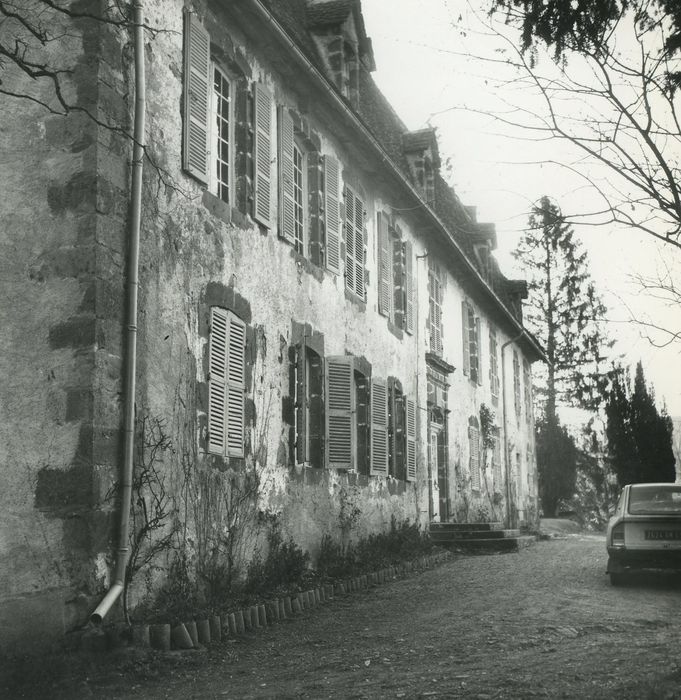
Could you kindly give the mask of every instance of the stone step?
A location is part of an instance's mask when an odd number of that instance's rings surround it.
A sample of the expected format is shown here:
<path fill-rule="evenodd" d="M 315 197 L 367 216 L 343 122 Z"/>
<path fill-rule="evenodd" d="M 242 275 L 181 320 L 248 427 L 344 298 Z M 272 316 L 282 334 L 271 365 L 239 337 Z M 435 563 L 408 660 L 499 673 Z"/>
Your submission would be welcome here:
<path fill-rule="evenodd" d="M 453 530 L 431 529 L 430 534 L 431 541 L 438 542 L 458 541 L 462 539 L 500 539 L 520 536 L 520 531 L 516 529 L 482 530 Z"/>
<path fill-rule="evenodd" d="M 464 531 L 483 531 L 487 532 L 493 530 L 503 530 L 503 524 L 499 522 L 475 523 L 464 523 L 442 522 L 431 522 L 430 527 L 431 533 L 434 531 L 445 531 L 454 532 L 463 530 Z"/>
<path fill-rule="evenodd" d="M 469 552 L 479 552 L 483 553 L 492 552 L 516 552 L 535 543 L 537 537 L 530 535 L 502 538 L 486 538 L 464 539 L 449 540 L 448 542 L 439 542 L 440 545 L 447 547 L 453 547 L 457 549 Z"/>

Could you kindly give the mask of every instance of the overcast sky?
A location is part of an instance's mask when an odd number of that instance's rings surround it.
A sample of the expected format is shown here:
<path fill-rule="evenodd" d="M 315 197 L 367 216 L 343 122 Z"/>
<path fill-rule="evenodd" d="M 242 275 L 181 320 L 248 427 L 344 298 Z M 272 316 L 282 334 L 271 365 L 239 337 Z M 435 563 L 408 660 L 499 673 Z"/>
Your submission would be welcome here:
<path fill-rule="evenodd" d="M 374 78 L 408 128 L 417 129 L 430 125 L 437 128 L 444 173 L 465 204 L 478 206 L 478 220 L 496 223 L 499 246 L 497 256 L 506 275 L 519 275 L 510 254 L 526 221 L 530 205 L 544 194 L 552 196 L 566 212 L 589 208 L 593 201 L 582 180 L 548 164 L 549 160 L 573 159 L 575 154 L 565 153 L 556 141 L 533 144 L 520 140 L 518 132 L 502 128 L 472 109 L 493 113 L 505 109 L 504 95 L 518 102 L 519 96 L 510 82 L 502 89 L 494 85 L 503 70 L 500 65 L 479 60 L 478 56 L 497 57 L 503 45 L 499 40 L 482 34 L 474 12 L 464 0 L 363 0 L 362 5 L 368 35 L 372 38 L 377 68 Z M 640 336 L 640 330 L 627 321 L 632 313 L 676 329 L 681 328 L 681 311 L 645 295 L 631 277 L 635 273 L 651 274 L 670 262 L 679 274 L 681 251 L 657 245 L 653 238 L 630 230 L 596 227 L 575 228 L 589 252 L 593 277 L 609 309 L 609 332 L 618 341 L 614 351 L 624 355 L 624 363 L 633 364 L 641 358 L 647 378 L 654 384 L 659 404 L 664 400 L 671 415 L 681 415 L 681 341 L 664 349 L 656 349 Z M 549 60 L 542 65 L 551 69 Z"/>

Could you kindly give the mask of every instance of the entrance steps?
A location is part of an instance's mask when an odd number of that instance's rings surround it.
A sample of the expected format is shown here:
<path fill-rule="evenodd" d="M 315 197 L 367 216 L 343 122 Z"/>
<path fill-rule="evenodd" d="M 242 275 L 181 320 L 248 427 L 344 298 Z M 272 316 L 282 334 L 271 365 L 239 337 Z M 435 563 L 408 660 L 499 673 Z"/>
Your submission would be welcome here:
<path fill-rule="evenodd" d="M 532 535 L 522 535 L 518 529 L 504 529 L 503 524 L 495 522 L 483 523 L 445 523 L 430 522 L 430 537 L 433 542 L 439 545 L 468 552 L 481 553 L 497 553 L 516 552 L 536 542 L 536 537 Z"/>

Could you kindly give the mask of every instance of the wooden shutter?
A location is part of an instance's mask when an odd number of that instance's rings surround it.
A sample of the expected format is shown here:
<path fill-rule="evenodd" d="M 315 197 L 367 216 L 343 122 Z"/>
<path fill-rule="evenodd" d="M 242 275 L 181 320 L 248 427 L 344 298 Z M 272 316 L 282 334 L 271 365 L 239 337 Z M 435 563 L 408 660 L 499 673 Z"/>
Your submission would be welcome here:
<path fill-rule="evenodd" d="M 225 416 L 227 397 L 226 371 L 227 363 L 228 323 L 228 313 L 224 308 L 212 307 L 211 311 L 209 335 L 208 384 L 208 452 L 224 455 L 225 451 Z"/>
<path fill-rule="evenodd" d="M 414 481 L 416 478 L 416 407 L 415 402 L 411 399 L 405 398 L 406 412 L 406 454 L 407 472 L 406 476 L 408 481 Z"/>
<path fill-rule="evenodd" d="M 405 300 L 405 329 L 407 333 L 413 333 L 414 329 L 414 290 L 413 267 L 413 247 L 411 241 L 405 241 L 404 246 L 405 266 L 404 270 Z"/>
<path fill-rule="evenodd" d="M 354 368 L 353 358 L 348 356 L 333 356 L 326 359 L 325 413 L 326 421 L 326 464 L 328 468 L 353 469 L 355 465 L 355 452 L 356 444 L 355 429 L 355 397 L 353 372 Z"/>
<path fill-rule="evenodd" d="M 370 475 L 388 475 L 388 396 L 386 381 L 377 379 L 371 379 L 371 448 Z"/>
<path fill-rule="evenodd" d="M 254 83 L 254 210 L 253 215 L 256 221 L 269 228 L 271 224 L 271 204 L 270 199 L 271 171 L 271 112 L 272 98 L 268 89 L 261 83 Z"/>
<path fill-rule="evenodd" d="M 339 195 L 340 175 L 339 162 L 331 156 L 324 156 L 324 211 L 325 233 L 326 267 L 335 274 L 340 274 L 340 236 Z"/>
<path fill-rule="evenodd" d="M 344 228 L 346 247 L 346 260 L 345 271 L 346 287 L 350 290 L 354 292 L 355 288 L 355 269 L 354 260 L 355 256 L 354 251 L 355 244 L 354 225 L 355 216 L 354 212 L 355 204 L 355 200 L 353 192 L 346 187 L 344 196 L 345 204 L 345 224 Z"/>
<path fill-rule="evenodd" d="M 292 244 L 295 240 L 295 216 L 293 159 L 294 133 L 293 121 L 287 109 L 279 105 L 278 110 L 278 190 L 279 194 L 278 203 L 279 234 L 283 239 Z"/>
<path fill-rule="evenodd" d="M 354 228 L 355 238 L 355 244 L 354 248 L 355 254 L 355 292 L 361 299 L 365 299 L 364 266 L 364 203 L 359 197 L 355 197 L 355 205 L 354 209 L 355 217 L 355 224 Z"/>
<path fill-rule="evenodd" d="M 307 449 L 307 426 L 308 398 L 306 348 L 305 344 L 302 343 L 296 347 L 296 396 L 295 409 L 296 431 L 296 459 L 298 463 L 303 463 L 308 460 Z"/>
<path fill-rule="evenodd" d="M 501 467 L 500 437 L 497 430 L 493 437 L 493 450 L 492 454 L 493 476 L 495 491 L 501 493 L 502 482 Z"/>
<path fill-rule="evenodd" d="M 435 270 L 431 269 L 429 277 L 430 279 L 430 313 L 431 317 L 430 321 L 431 331 L 431 350 L 438 354 L 442 354 L 442 330 L 441 311 L 442 293 L 440 280 L 438 275 Z"/>
<path fill-rule="evenodd" d="M 475 346 L 476 350 L 477 374 L 477 384 L 482 386 L 482 365 L 481 358 L 482 350 L 480 341 L 481 337 L 480 318 L 476 317 L 474 321 Z"/>
<path fill-rule="evenodd" d="M 209 182 L 209 120 L 211 87 L 210 64 L 210 35 L 192 12 L 184 11 L 184 74 L 183 97 L 184 120 L 183 127 L 183 168 L 192 176 L 204 184 Z"/>
<path fill-rule="evenodd" d="M 467 377 L 470 373 L 470 343 L 468 321 L 468 305 L 466 301 L 462 301 L 461 307 L 462 319 L 462 329 L 463 351 L 463 372 Z"/>
<path fill-rule="evenodd" d="M 392 261 L 390 253 L 390 235 L 388 218 L 384 212 L 378 212 L 377 216 L 378 220 L 377 253 L 378 285 L 378 307 L 379 313 L 390 318 L 391 312 L 391 300 L 392 292 L 391 269 Z"/>
<path fill-rule="evenodd" d="M 244 457 L 244 410 L 245 388 L 245 342 L 246 328 L 244 322 L 233 314 L 229 313 L 228 320 L 227 377 L 227 436 L 226 444 L 228 456 Z"/>
<path fill-rule="evenodd" d="M 469 426 L 470 460 L 471 489 L 478 490 L 480 489 L 480 461 L 479 438 L 479 429 L 473 426 Z"/>

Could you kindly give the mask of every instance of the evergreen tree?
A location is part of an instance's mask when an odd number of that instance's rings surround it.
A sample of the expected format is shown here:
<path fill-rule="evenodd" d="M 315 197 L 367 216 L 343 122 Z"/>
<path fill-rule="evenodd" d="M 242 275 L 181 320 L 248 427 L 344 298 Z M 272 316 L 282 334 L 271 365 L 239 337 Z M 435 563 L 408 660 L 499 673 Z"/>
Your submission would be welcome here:
<path fill-rule="evenodd" d="M 555 517 L 559 501 L 569 499 L 575 493 L 577 473 L 577 448 L 573 439 L 568 433 L 565 427 L 561 425 L 557 415 L 550 419 L 544 416 L 537 421 L 536 428 L 536 454 L 538 466 L 538 489 L 543 511 L 545 517 Z"/>
<path fill-rule="evenodd" d="M 596 291 L 589 273 L 587 254 L 575 238 L 572 227 L 566 223 L 559 208 L 544 195 L 529 217 L 528 226 L 514 254 L 523 266 L 528 285 L 529 298 L 526 307 L 526 324 L 545 348 L 549 363 L 545 378 L 540 371 L 536 374 L 537 384 L 535 395 L 543 403 L 540 407 L 549 421 L 555 416 L 557 405 L 561 403 L 594 410 L 600 405 L 608 376 L 601 371 L 602 353 L 613 344 L 606 339 L 601 327 L 606 310 Z"/>
<path fill-rule="evenodd" d="M 631 483 L 660 482 L 672 482 L 676 479 L 674 454 L 672 448 L 672 422 L 664 408 L 659 413 L 655 404 L 654 391 L 647 386 L 640 361 L 636 368 L 632 391 L 630 373 L 619 368 L 608 393 L 605 407 L 607 419 L 606 432 L 609 456 L 620 486 Z"/>

